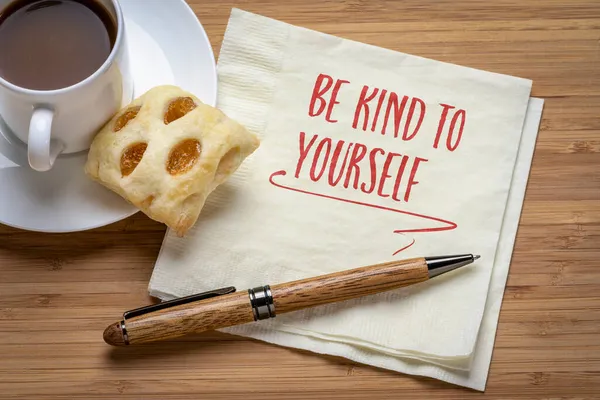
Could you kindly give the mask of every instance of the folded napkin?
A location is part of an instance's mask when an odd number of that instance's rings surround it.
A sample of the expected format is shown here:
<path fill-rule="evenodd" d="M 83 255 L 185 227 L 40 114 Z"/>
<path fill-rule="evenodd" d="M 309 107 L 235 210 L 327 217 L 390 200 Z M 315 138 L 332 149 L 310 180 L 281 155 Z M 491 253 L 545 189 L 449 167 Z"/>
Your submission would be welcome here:
<path fill-rule="evenodd" d="M 297 348 L 318 353 L 343 357 L 361 363 L 414 375 L 425 376 L 482 391 L 485 390 L 493 348 L 500 309 L 506 283 L 529 173 L 543 107 L 543 99 L 531 98 L 529 105 L 507 206 L 503 222 L 500 240 L 495 260 L 483 318 L 480 328 L 476 345 L 471 357 L 470 369 L 466 371 L 454 368 L 449 362 L 444 366 L 439 363 L 416 362 L 409 357 L 398 357 L 345 342 L 315 336 L 298 334 L 250 325 L 229 328 L 223 331 L 233 334 L 250 337 L 283 346 Z M 165 299 L 173 298 L 163 292 L 162 294 Z M 177 284 L 169 283 L 166 287 L 173 286 L 177 288 Z"/>
<path fill-rule="evenodd" d="M 433 61 L 330 36 L 238 10 L 233 10 L 219 57 L 219 108 L 260 136 L 263 144 L 231 179 L 211 195 L 194 230 L 183 240 L 168 232 L 149 286 L 150 294 L 166 299 L 229 285 L 244 288 L 287 281 L 400 258 L 473 252 L 483 255 L 476 265 L 416 286 L 285 315 L 267 321 L 225 330 L 284 345 L 341 356 L 361 362 L 404 372 L 431 376 L 483 390 L 491 353 L 494 333 L 541 110 L 540 102 L 531 101 L 527 134 L 522 134 L 531 85 L 531 81 Z M 469 379 L 475 346 L 478 378 Z M 488 292 L 494 296 L 486 303 Z"/>

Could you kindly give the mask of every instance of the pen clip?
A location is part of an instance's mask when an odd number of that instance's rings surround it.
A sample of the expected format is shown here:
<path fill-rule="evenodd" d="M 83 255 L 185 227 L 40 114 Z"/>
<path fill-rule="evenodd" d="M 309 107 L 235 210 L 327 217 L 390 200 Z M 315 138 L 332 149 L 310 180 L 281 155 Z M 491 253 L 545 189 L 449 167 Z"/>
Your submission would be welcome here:
<path fill-rule="evenodd" d="M 237 290 L 232 286 L 230 287 L 226 287 L 184 297 L 178 298 L 172 300 L 127 311 L 123 315 L 124 320 L 152 312 L 188 303 L 233 293 Z"/>

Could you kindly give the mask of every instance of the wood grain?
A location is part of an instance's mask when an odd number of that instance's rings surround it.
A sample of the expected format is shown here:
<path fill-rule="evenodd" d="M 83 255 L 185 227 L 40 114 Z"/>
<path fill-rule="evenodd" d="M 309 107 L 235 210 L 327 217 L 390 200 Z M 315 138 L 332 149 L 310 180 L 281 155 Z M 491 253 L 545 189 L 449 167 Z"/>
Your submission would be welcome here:
<path fill-rule="evenodd" d="M 249 0 L 243 1 L 189 0 L 218 54 L 229 13 L 233 6 L 320 31 L 424 57 L 533 79 L 533 95 L 547 99 L 502 309 L 487 389 L 485 395 L 441 382 L 381 370 L 330 357 L 292 350 L 228 335 L 209 333 L 177 341 L 115 349 L 102 343 L 102 330 L 125 310 L 148 303 L 147 285 L 164 233 L 164 228 L 139 214 L 115 224 L 88 232 L 52 235 L 26 232 L 0 225 L 0 399 L 246 399 L 253 395 L 265 399 L 470 399 L 599 399 L 600 387 L 600 4 L 595 0 L 396 1 L 350 0 L 328 1 L 304 0 Z"/>
<path fill-rule="evenodd" d="M 247 323 L 255 321 L 247 290 L 238 292 L 201 301 L 176 306 L 131 318 L 126 319 L 125 324 L 131 345 L 178 337 L 185 335 Z"/>
<path fill-rule="evenodd" d="M 369 295 L 418 283 L 429 279 L 428 267 L 424 257 L 395 261 L 352 269 L 272 286 L 271 290 L 276 313 L 281 314 L 321 305 Z M 255 321 L 251 301 L 247 290 L 175 306 L 123 319 L 127 340 L 125 340 L 119 322 L 109 325 L 103 335 L 105 341 L 113 345 L 138 344 L 165 340 L 192 334 L 234 326 Z"/>
<path fill-rule="evenodd" d="M 393 261 L 381 264 L 352 269 L 329 274 L 271 286 L 272 295 L 274 300 L 275 312 L 281 314 L 316 306 L 373 294 L 414 284 L 425 281 L 429 279 L 428 267 L 424 258 Z"/>

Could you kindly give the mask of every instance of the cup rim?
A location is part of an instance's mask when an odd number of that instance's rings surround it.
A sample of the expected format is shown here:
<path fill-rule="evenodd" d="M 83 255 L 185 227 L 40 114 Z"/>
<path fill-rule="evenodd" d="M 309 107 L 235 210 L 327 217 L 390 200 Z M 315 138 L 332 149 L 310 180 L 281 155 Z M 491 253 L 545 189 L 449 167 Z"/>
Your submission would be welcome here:
<path fill-rule="evenodd" d="M 106 72 L 116 57 L 116 55 L 123 43 L 125 34 L 124 32 L 125 28 L 123 14 L 118 0 L 110 0 L 115 10 L 117 27 L 117 34 L 114 45 L 109 55 L 105 61 L 95 72 L 84 79 L 72 85 L 63 88 L 48 90 L 42 90 L 30 89 L 19 86 L 12 83 L 0 76 L 0 86 L 4 86 L 8 89 L 18 93 L 26 95 L 47 96 L 51 96 L 63 94 L 87 85 L 93 81 L 99 76 Z"/>

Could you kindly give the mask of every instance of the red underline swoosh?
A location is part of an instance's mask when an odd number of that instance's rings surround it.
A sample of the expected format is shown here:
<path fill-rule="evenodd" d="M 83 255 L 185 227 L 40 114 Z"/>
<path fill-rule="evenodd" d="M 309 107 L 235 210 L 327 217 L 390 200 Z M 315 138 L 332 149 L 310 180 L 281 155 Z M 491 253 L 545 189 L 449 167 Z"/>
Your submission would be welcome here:
<path fill-rule="evenodd" d="M 437 222 L 445 225 L 445 226 L 411 229 L 401 229 L 392 231 L 397 234 L 412 233 L 436 232 L 452 230 L 457 228 L 457 224 L 447 220 L 436 217 L 393 208 L 352 200 L 342 198 L 314 192 L 283 185 L 275 182 L 274 178 L 278 176 L 284 176 L 287 174 L 285 170 L 281 170 L 273 173 L 269 178 L 269 182 L 273 185 L 280 188 L 305 194 L 339 201 L 357 205 L 369 207 L 402 214 Z M 414 237 L 412 242 L 408 245 L 394 252 L 393 255 L 396 255 L 402 251 L 407 249 L 416 243 Z"/>

